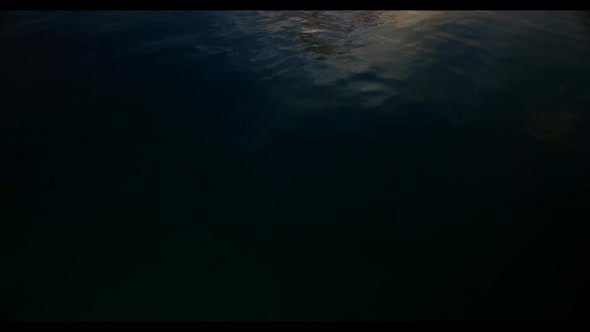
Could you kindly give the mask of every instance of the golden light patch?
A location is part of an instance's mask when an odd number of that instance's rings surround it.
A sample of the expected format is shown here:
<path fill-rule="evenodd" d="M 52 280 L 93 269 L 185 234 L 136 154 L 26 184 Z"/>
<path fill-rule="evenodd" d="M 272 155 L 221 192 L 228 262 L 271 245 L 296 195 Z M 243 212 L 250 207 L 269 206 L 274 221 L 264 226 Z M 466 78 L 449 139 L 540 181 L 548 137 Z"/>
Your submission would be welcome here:
<path fill-rule="evenodd" d="M 414 26 L 434 16 L 441 14 L 443 12 L 437 11 L 381 11 L 376 13 L 379 17 L 388 23 L 394 25 L 398 27 L 407 27 Z"/>
<path fill-rule="evenodd" d="M 542 141 L 551 142 L 556 142 L 565 143 L 569 137 L 573 134 L 580 119 L 580 115 L 570 112 L 536 112 L 531 114 L 529 121 L 530 126 L 529 133 L 534 137 Z"/>

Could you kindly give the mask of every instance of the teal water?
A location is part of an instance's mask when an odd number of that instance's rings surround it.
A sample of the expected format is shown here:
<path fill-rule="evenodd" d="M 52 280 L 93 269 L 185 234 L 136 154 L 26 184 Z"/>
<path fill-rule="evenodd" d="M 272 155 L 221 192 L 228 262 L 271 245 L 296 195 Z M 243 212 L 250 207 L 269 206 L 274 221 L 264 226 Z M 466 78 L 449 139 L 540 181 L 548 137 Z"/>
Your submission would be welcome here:
<path fill-rule="evenodd" d="M 590 157 L 590 37 L 587 15 L 574 12 L 391 12 L 381 11 L 251 12 L 95 12 L 6 12 L 0 22 L 0 178 L 2 199 L 0 308 L 7 319 L 22 320 L 409 320 L 546 319 L 583 318 L 588 309 L 588 275 L 585 246 Z"/>

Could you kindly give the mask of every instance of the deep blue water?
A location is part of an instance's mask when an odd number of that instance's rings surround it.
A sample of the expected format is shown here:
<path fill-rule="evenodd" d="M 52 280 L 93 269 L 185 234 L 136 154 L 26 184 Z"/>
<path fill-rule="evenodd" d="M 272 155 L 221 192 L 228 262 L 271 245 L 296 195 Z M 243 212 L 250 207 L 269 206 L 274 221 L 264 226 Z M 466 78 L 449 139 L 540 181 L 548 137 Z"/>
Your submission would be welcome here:
<path fill-rule="evenodd" d="M 4 317 L 21 320 L 285 320 L 544 319 L 584 317 L 588 309 L 587 218 L 590 158 L 590 35 L 588 15 L 572 12 L 384 12 L 380 11 L 334 12 L 95 12 L 13 12 L 0 15 L 0 117 L 1 251 L 0 308 Z"/>

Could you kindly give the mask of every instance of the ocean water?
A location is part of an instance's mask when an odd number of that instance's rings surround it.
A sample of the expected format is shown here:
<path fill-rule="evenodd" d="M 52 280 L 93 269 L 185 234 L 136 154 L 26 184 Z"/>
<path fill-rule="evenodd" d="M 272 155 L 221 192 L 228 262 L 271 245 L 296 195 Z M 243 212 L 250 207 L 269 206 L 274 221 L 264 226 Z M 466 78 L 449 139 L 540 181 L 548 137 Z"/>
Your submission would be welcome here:
<path fill-rule="evenodd" d="M 590 18 L 581 12 L 397 11 L 90 11 L 64 12 L 8 12 L 0 15 L 0 258 L 3 267 L 0 279 L 0 310 L 4 319 L 23 320 L 438 320 L 569 319 L 586 317 L 588 311 L 587 216 L 590 157 Z"/>

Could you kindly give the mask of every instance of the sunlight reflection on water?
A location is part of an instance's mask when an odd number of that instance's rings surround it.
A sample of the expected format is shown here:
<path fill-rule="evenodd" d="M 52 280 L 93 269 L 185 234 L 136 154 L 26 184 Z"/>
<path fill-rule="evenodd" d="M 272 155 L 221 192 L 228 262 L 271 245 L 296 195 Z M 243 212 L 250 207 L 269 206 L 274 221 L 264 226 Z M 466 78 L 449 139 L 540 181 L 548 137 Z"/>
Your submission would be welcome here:
<path fill-rule="evenodd" d="M 444 106 L 450 121 L 462 126 L 481 126 L 500 130 L 523 131 L 521 123 L 530 117 L 521 112 L 517 121 L 512 114 L 505 116 L 494 107 L 518 107 L 517 100 L 556 92 L 546 90 L 543 79 L 518 86 L 513 84 L 533 72 L 552 80 L 559 76 L 575 85 L 578 80 L 588 78 L 588 64 L 582 61 L 582 54 L 590 54 L 583 23 L 576 12 L 495 12 L 477 11 L 469 12 L 411 11 L 317 12 L 263 12 L 235 14 L 241 31 L 258 34 L 254 43 L 259 48 L 246 66 L 242 52 L 236 60 L 242 68 L 263 74 L 266 79 L 291 79 L 297 83 L 274 86 L 272 91 L 295 110 L 325 110 L 352 104 L 370 111 L 384 111 L 381 107 L 394 100 L 435 103 Z M 560 74 L 554 75 L 547 66 L 541 67 L 544 62 L 560 67 Z M 491 106 L 511 97 L 513 105 Z M 572 86 L 580 97 L 586 93 L 581 86 Z M 319 94 L 313 91 L 322 88 L 330 92 Z M 575 113 L 583 110 L 569 110 Z"/>

